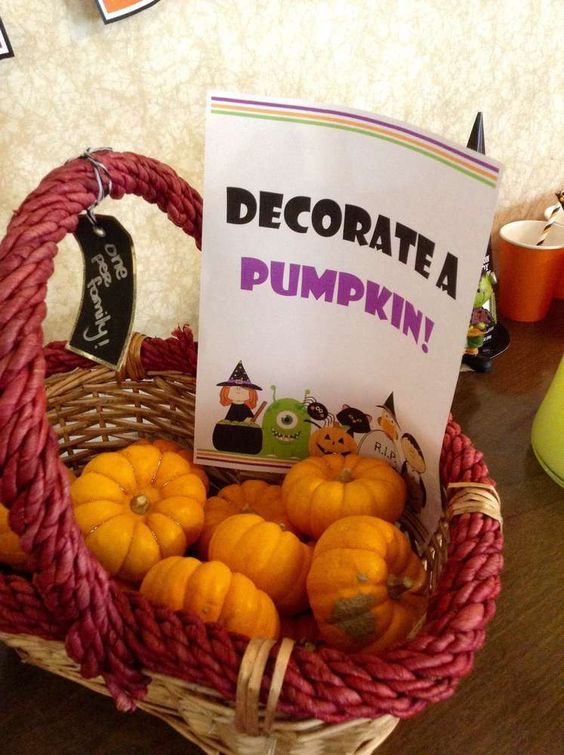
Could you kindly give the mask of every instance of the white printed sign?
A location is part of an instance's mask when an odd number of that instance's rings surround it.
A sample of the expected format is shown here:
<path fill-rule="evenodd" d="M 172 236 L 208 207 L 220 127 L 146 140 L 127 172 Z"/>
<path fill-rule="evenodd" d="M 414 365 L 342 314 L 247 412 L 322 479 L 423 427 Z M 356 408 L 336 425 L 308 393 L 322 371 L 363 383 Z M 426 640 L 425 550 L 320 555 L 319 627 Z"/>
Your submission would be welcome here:
<path fill-rule="evenodd" d="M 308 454 L 343 450 L 384 457 L 402 474 L 409 486 L 409 506 L 432 532 L 440 509 L 439 458 L 495 207 L 500 166 L 495 161 L 406 124 L 356 110 L 318 106 L 310 103 L 213 93 L 208 102 L 205 169 L 203 249 L 194 458 L 200 463 L 250 470 L 283 472 Z"/>

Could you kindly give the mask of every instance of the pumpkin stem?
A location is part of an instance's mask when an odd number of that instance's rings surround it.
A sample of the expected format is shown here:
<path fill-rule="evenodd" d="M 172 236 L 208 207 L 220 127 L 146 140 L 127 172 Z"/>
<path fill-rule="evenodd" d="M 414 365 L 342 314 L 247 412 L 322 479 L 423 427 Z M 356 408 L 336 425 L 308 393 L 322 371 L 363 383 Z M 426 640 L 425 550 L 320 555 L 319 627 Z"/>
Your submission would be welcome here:
<path fill-rule="evenodd" d="M 403 593 L 411 589 L 414 584 L 414 580 L 411 578 L 406 576 L 402 577 L 398 577 L 391 575 L 388 577 L 387 584 L 388 592 L 391 599 L 398 600 L 402 593 Z"/>
<path fill-rule="evenodd" d="M 336 479 L 341 482 L 346 483 L 350 482 L 353 478 L 353 473 L 351 469 L 347 467 L 344 467 Z"/>
<path fill-rule="evenodd" d="M 140 515 L 146 514 L 150 507 L 150 499 L 144 494 L 140 494 L 133 497 L 130 501 L 130 507 L 133 513 Z"/>

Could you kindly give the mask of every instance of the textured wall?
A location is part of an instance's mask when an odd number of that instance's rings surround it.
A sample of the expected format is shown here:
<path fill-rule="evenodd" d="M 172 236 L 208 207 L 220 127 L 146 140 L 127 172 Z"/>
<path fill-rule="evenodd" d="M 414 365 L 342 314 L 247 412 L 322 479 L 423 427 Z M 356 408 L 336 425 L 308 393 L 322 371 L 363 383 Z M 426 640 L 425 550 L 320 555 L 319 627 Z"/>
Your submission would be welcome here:
<path fill-rule="evenodd" d="M 150 9 L 112 25 L 103 25 L 93 0 L 2 0 L 0 11 L 17 57 L 0 61 L 0 226 L 4 228 L 12 212 L 47 171 L 91 145 L 141 152 L 167 162 L 201 191 L 203 174 L 204 107 L 207 90 L 214 88 L 278 97 L 295 97 L 364 109 L 408 122 L 465 145 L 476 111 L 484 113 L 487 152 L 505 165 L 494 230 L 509 219 L 539 217 L 563 183 L 564 106 L 561 45 L 564 34 L 564 6 L 562 0 L 285 0 L 164 0 Z M 152 335 L 168 335 L 178 322 L 196 326 L 200 263 L 194 245 L 157 210 L 136 199 L 127 198 L 118 203 L 104 202 L 102 212 L 115 213 L 134 235 L 139 272 L 136 328 Z M 81 264 L 72 238 L 62 242 L 48 296 L 46 339 L 68 338 L 80 299 Z"/>

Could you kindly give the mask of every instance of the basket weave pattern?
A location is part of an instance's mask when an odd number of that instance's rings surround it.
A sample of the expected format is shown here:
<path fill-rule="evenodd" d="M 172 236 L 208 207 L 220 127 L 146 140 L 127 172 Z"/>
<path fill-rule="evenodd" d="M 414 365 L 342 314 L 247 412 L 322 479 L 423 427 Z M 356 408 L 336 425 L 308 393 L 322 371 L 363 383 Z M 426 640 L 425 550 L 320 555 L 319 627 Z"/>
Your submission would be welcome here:
<path fill-rule="evenodd" d="M 103 368 L 88 369 L 74 356 L 53 347 L 44 351 L 41 324 L 45 314 L 45 294 L 58 242 L 76 227 L 78 215 L 95 201 L 98 189 L 91 165 L 78 158 L 50 173 L 14 215 L 0 249 L 0 500 L 11 509 L 11 525 L 36 563 L 33 578 L 0 573 L 0 631 L 10 636 L 19 634 L 64 642 L 68 657 L 77 663 L 84 679 L 102 678 L 120 710 L 132 709 L 146 694 L 150 676 L 163 675 L 211 690 L 226 702 L 236 699 L 239 670 L 249 641 L 190 615 L 150 605 L 139 593 L 120 591 L 88 551 L 72 514 L 67 479 L 59 456 L 79 469 L 93 453 L 124 445 L 140 436 L 164 435 L 190 444 L 193 422 L 195 346 L 184 330 L 168 342 L 148 339 L 138 349 L 144 370 L 118 376 Z M 494 615 L 502 561 L 502 534 L 499 520 L 467 508 L 450 519 L 448 555 L 444 564 L 439 562 L 438 545 L 429 558 L 435 562 L 434 594 L 424 628 L 413 640 L 380 656 L 361 654 L 350 656 L 339 651 L 295 646 L 287 666 L 276 710 L 296 720 L 313 719 L 335 723 L 388 715 L 403 719 L 452 694 L 459 680 L 470 671 L 475 653 L 485 642 L 485 628 Z M 97 153 L 111 177 L 114 200 L 129 192 L 154 203 L 200 245 L 202 204 L 199 195 L 168 167 L 151 159 L 128 153 Z M 441 481 L 494 486 L 482 457 L 452 418 L 447 425 L 441 457 Z M 262 704 L 267 699 L 279 648 L 274 646 L 269 653 L 259 691 Z M 64 372 L 46 381 L 46 365 L 50 373 Z"/>

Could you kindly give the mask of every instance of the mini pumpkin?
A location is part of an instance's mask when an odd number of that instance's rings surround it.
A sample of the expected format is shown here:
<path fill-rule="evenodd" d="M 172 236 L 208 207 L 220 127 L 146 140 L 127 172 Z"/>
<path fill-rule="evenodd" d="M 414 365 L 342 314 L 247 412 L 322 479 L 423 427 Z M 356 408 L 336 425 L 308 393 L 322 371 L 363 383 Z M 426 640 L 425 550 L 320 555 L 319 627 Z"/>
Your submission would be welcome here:
<path fill-rule="evenodd" d="M 326 530 L 316 544 L 312 564 L 307 581 L 307 588 L 311 606 L 322 637 L 330 646 L 347 651 L 380 652 L 405 640 L 421 621 L 426 609 L 426 574 L 421 562 L 410 546 L 406 536 L 395 526 L 376 517 L 364 516 L 351 516 L 337 521 Z"/>
<path fill-rule="evenodd" d="M 0 503 L 0 562 L 16 568 L 29 569 L 29 556 L 22 548 L 19 537 L 11 528 L 9 524 L 9 510 Z"/>
<path fill-rule="evenodd" d="M 85 538 L 86 544 L 110 574 L 132 582 L 140 581 L 151 567 L 165 557 L 182 555 L 200 534 L 204 521 L 203 505 L 206 495 L 205 487 L 199 476 L 193 472 L 192 465 L 174 451 L 162 450 L 156 445 L 148 443 L 136 443 L 119 451 L 100 454 L 88 463 L 80 476 L 70 487 L 76 520 Z"/>
<path fill-rule="evenodd" d="M 228 518 L 217 526 L 209 545 L 209 559 L 223 561 L 234 571 L 243 573 L 270 596 L 279 610 L 289 614 L 298 613 L 305 610 L 308 606 L 306 580 L 312 558 L 313 550 L 312 546 L 302 542 L 298 537 L 278 523 L 266 521 L 256 514 L 238 514 Z"/>
<path fill-rule="evenodd" d="M 309 443 L 309 452 L 310 456 L 321 456 L 329 454 L 340 454 L 345 455 L 357 453 L 357 445 L 352 435 L 348 432 L 346 427 L 338 424 L 335 424 L 329 427 L 324 427 L 317 430 L 310 436 Z"/>
<path fill-rule="evenodd" d="M 294 531 L 288 519 L 283 505 L 280 486 L 267 483 L 266 481 L 250 479 L 239 484 L 235 483 L 227 486 L 220 490 L 217 495 L 209 498 L 205 504 L 203 529 L 197 543 L 198 554 L 203 558 L 207 558 L 210 541 L 218 525 L 230 516 L 242 513 L 252 513 L 257 514 L 269 521 L 277 522 L 288 530 Z"/>
<path fill-rule="evenodd" d="M 207 494 L 209 490 L 209 479 L 204 469 L 193 462 L 193 451 L 169 439 L 157 438 L 156 440 L 150 441 L 142 439 L 135 443 L 142 444 L 152 443 L 152 445 L 162 451 L 173 451 L 190 463 L 192 472 L 198 476 L 204 485 Z"/>
<path fill-rule="evenodd" d="M 4 505 L 0 503 L 0 562 L 8 565 L 14 568 L 28 571 L 33 569 L 33 561 L 32 556 L 24 551 L 21 545 L 20 538 L 11 528 L 9 522 L 9 511 Z M 77 478 L 74 472 L 65 466 L 64 469 L 70 484 Z"/>
<path fill-rule="evenodd" d="M 77 479 L 75 472 L 71 469 L 65 466 L 65 471 L 70 485 L 71 484 Z"/>
<path fill-rule="evenodd" d="M 228 566 L 218 561 L 202 562 L 192 557 L 168 557 L 151 568 L 141 583 L 140 592 L 152 603 L 166 606 L 173 610 L 185 610 L 193 612 L 205 622 L 216 622 L 229 631 L 250 637 L 279 638 L 280 623 L 278 613 L 270 597 L 256 587 L 248 577 L 231 571 Z"/>
<path fill-rule="evenodd" d="M 402 513 L 406 497 L 406 485 L 400 474 L 382 459 L 351 454 L 347 456 L 334 454 L 308 458 L 296 463 L 288 472 L 282 483 L 282 495 L 288 518 L 299 532 L 317 539 L 330 524 L 345 516 L 362 514 L 380 517 L 391 522 L 396 521 Z"/>

